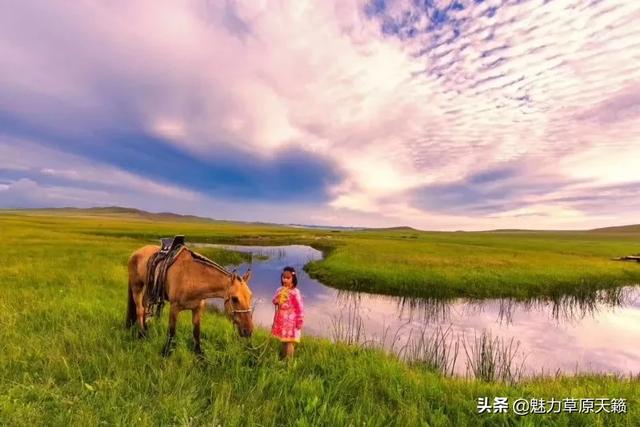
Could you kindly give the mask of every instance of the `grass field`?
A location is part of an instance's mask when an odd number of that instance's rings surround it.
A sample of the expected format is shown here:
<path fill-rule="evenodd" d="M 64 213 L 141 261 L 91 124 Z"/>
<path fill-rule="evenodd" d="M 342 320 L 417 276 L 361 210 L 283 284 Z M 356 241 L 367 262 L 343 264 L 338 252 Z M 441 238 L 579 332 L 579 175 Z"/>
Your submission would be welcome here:
<path fill-rule="evenodd" d="M 456 232 L 452 233 L 424 232 L 409 229 L 356 231 L 331 231 L 304 229 L 258 224 L 249 224 L 176 218 L 172 216 L 134 215 L 130 213 L 95 214 L 89 215 L 84 211 L 58 213 L 43 211 L 29 214 L 5 212 L 0 219 L 3 225 L 69 232 L 73 234 L 156 241 L 159 237 L 182 233 L 192 242 L 263 244 L 308 244 L 325 251 L 326 259 L 307 265 L 310 275 L 333 287 L 384 294 L 424 297 L 471 297 L 478 298 L 555 296 L 568 293 L 579 294 L 616 286 L 640 283 L 640 263 L 615 262 L 611 258 L 640 252 L 640 231 L 636 227 L 589 232 Z"/>
<path fill-rule="evenodd" d="M 422 367 L 408 365 L 378 351 L 332 344 L 322 339 L 304 338 L 293 364 L 277 361 L 277 346 L 264 331 L 258 331 L 249 343 L 239 338 L 226 319 L 211 312 L 203 318 L 203 346 L 207 360 L 199 362 L 190 351 L 190 316 L 184 312 L 179 323 L 177 351 L 167 360 L 159 356 L 166 333 L 167 316 L 152 324 L 148 340 L 138 340 L 123 328 L 126 303 L 126 262 L 131 251 L 159 235 L 182 233 L 201 241 L 233 241 L 239 237 L 247 241 L 289 242 L 299 238 L 333 250 L 328 260 L 340 268 L 375 248 L 396 256 L 386 262 L 402 264 L 402 233 L 350 233 L 338 239 L 330 233 L 257 225 L 184 221 L 162 222 L 112 216 L 54 216 L 42 213 L 33 216 L 5 213 L 0 216 L 3 243 L 0 273 L 0 425 L 168 425 L 421 425 L 444 426 L 474 425 L 640 425 L 640 380 L 595 376 L 530 380 L 514 385 L 446 377 Z M 510 414 L 478 415 L 475 408 L 478 396 L 521 398 L 627 398 L 628 414 L 570 414 L 517 416 Z M 574 258 L 598 259 L 633 250 L 634 239 L 625 236 L 592 239 L 597 248 L 591 248 L 585 235 L 572 235 L 561 238 L 554 236 L 560 247 L 556 251 Z M 447 246 L 445 235 L 426 233 L 410 240 L 424 249 L 476 245 L 483 254 L 487 245 L 503 246 L 505 237 L 479 234 L 459 236 L 458 243 Z M 528 235 L 512 250 L 528 254 L 538 251 L 542 262 L 546 239 Z M 612 276 L 633 278 L 632 265 L 603 262 L 601 267 L 612 265 Z M 222 262 L 240 262 L 239 254 L 222 252 L 210 254 Z M 429 258 L 426 252 L 416 259 L 419 264 Z M 584 247 L 582 251 L 571 254 L 571 248 Z M 375 277 L 387 277 L 380 269 Z M 416 272 L 411 280 L 420 280 Z"/>
<path fill-rule="evenodd" d="M 547 232 L 441 233 L 386 233 L 370 232 L 348 237 L 323 261 L 310 264 L 307 269 L 313 276 L 335 287 L 391 294 L 424 297 L 510 297 L 525 298 L 543 295 L 552 296 L 569 293 L 577 294 L 627 284 L 640 284 L 640 264 L 612 261 L 613 257 L 640 252 L 640 233 Z"/>

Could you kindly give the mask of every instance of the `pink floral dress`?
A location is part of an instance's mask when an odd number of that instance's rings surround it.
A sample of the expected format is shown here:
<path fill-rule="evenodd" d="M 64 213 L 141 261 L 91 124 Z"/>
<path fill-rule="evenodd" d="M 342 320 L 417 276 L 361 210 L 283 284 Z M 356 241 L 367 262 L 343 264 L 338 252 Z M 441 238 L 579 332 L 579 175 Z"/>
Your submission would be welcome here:
<path fill-rule="evenodd" d="M 275 294 L 272 301 L 276 308 L 272 329 L 272 335 L 276 337 L 283 342 L 299 342 L 304 319 L 304 313 L 302 296 L 297 288 L 288 289 L 281 286 Z"/>

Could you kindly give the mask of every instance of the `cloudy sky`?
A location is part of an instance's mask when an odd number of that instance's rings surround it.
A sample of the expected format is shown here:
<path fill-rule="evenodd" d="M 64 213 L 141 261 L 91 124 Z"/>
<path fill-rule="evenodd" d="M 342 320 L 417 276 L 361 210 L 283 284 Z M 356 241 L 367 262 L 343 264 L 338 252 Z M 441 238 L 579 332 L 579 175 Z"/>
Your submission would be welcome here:
<path fill-rule="evenodd" d="M 154 211 L 171 211 L 227 219 L 292 223 L 373 226 L 408 225 L 424 229 L 583 228 L 640 222 L 640 2 L 628 0 L 525 1 L 437 0 L 413 1 L 313 1 L 21 1 L 3 5 L 0 17 L 0 207 L 127 206 Z"/>

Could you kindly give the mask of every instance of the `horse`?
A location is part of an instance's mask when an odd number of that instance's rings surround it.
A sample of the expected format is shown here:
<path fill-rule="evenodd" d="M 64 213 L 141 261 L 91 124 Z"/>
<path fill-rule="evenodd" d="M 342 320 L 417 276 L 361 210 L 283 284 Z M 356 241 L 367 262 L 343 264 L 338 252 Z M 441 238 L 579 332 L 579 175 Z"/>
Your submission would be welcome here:
<path fill-rule="evenodd" d="M 165 301 L 170 302 L 168 337 L 162 353 L 165 357 L 170 354 L 179 312 L 186 310 L 192 310 L 193 337 L 195 354 L 203 355 L 200 340 L 200 325 L 206 298 L 220 298 L 224 300 L 225 312 L 235 325 L 241 337 L 250 337 L 253 331 L 252 310 L 252 294 L 248 284 L 251 277 L 250 269 L 241 277 L 234 272 L 230 272 L 212 261 L 183 247 L 177 255 L 174 262 L 167 271 L 165 286 Z M 150 281 L 147 268 L 149 260 L 160 250 L 160 246 L 148 245 L 133 252 L 128 261 L 128 303 L 126 325 L 130 329 L 137 321 L 139 337 L 145 337 L 147 328 L 146 318 L 149 313 L 148 303 L 145 293 Z"/>

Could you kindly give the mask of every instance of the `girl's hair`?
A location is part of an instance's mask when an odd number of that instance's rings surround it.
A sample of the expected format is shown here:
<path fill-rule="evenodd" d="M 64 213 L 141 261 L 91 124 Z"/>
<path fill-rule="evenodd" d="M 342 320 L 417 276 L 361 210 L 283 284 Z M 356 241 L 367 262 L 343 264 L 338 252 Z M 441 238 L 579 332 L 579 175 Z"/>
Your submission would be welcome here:
<path fill-rule="evenodd" d="M 285 272 L 290 272 L 292 276 L 292 283 L 294 287 L 297 287 L 298 281 L 296 272 L 294 268 L 290 266 L 288 266 L 284 268 L 282 273 L 281 276 L 281 285 L 282 283 L 282 278 Z"/>

